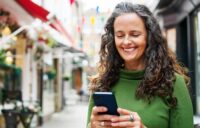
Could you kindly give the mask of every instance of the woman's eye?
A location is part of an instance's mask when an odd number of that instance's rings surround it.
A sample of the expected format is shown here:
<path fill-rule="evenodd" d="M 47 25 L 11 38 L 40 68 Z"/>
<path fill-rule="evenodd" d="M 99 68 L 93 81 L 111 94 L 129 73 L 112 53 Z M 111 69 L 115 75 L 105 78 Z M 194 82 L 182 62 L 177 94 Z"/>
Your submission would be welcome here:
<path fill-rule="evenodd" d="M 135 34 L 131 35 L 133 37 L 137 37 L 141 35 L 139 34 Z"/>
<path fill-rule="evenodd" d="M 118 38 L 123 38 L 123 35 L 117 35 Z"/>
<path fill-rule="evenodd" d="M 130 33 L 130 37 L 131 36 L 135 37 L 140 36 L 141 33 L 137 32 L 132 32 L 134 33 Z"/>

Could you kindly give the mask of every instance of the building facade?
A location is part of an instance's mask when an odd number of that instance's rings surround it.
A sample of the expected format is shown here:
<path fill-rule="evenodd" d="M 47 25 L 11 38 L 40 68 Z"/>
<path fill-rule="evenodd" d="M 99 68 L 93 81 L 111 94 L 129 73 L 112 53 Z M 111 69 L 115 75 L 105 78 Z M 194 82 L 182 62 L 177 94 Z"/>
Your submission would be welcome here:
<path fill-rule="evenodd" d="M 189 88 L 193 104 L 194 110 L 195 115 L 200 115 L 200 78 L 200 37 L 200 1 L 198 0 L 162 0 L 158 5 L 156 11 L 157 16 L 160 17 L 162 23 L 165 31 L 168 42 L 168 44 L 171 44 L 173 50 L 177 55 L 178 61 L 189 69 L 189 75 L 191 78 L 191 84 Z"/>

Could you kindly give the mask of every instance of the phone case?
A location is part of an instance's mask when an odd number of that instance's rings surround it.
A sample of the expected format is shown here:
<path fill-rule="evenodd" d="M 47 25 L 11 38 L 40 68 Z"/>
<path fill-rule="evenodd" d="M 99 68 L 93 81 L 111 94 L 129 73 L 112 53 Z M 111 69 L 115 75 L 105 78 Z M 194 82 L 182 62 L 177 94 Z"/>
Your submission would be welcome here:
<path fill-rule="evenodd" d="M 93 95 L 94 102 L 96 106 L 103 106 L 107 107 L 108 111 L 103 113 L 99 113 L 102 114 L 106 114 L 115 115 L 119 116 L 119 112 L 118 114 L 117 109 L 118 108 L 116 100 L 114 94 L 111 92 L 94 92 Z"/>

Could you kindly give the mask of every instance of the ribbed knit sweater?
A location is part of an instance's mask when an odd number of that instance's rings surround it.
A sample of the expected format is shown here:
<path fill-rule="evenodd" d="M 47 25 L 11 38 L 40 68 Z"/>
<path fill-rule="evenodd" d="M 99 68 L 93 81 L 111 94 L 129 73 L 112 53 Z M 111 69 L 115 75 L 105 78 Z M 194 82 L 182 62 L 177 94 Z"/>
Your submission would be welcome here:
<path fill-rule="evenodd" d="M 176 80 L 174 84 L 174 91 L 173 95 L 176 97 L 178 102 L 176 108 L 170 108 L 167 103 L 163 98 L 157 96 L 149 103 L 143 99 L 139 99 L 135 97 L 136 89 L 138 88 L 139 84 L 143 78 L 144 74 L 144 71 L 129 71 L 121 69 L 120 72 L 120 79 L 112 89 L 112 92 L 114 92 L 117 101 L 118 107 L 126 109 L 132 111 L 137 112 L 141 118 L 144 125 L 148 128 L 193 128 L 193 112 L 192 105 L 188 90 L 184 81 L 183 77 L 178 74 L 176 74 Z M 90 121 L 91 111 L 94 104 L 92 97 L 90 99 L 88 111 L 88 118 L 87 125 Z"/>

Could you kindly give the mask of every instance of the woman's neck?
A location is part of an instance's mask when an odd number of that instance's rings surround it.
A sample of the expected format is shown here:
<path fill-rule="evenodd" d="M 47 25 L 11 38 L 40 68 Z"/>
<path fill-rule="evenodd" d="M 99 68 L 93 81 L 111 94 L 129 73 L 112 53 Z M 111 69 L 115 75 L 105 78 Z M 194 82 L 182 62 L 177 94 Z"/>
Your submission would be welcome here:
<path fill-rule="evenodd" d="M 125 69 L 128 70 L 143 70 L 145 68 L 144 63 L 145 62 L 136 62 L 132 63 L 128 62 L 125 62 Z"/>

